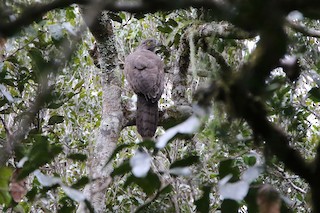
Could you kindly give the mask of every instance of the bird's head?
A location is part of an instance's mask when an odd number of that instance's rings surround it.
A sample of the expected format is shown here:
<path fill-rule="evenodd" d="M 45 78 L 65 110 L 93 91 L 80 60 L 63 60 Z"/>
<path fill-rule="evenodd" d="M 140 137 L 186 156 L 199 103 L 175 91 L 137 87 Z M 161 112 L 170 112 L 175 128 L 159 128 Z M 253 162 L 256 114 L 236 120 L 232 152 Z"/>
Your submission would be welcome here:
<path fill-rule="evenodd" d="M 154 51 L 156 47 L 162 46 L 161 45 L 156 39 L 152 38 L 149 39 L 145 39 L 147 40 L 142 41 L 138 48 L 141 49 L 146 49 L 152 51 Z"/>

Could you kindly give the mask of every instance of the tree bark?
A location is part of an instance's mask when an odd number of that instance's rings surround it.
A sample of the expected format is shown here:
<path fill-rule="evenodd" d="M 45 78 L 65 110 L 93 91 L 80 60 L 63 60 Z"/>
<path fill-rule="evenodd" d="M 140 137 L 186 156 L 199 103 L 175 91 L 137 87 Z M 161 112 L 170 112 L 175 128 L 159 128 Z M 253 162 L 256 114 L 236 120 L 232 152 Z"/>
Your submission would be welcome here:
<path fill-rule="evenodd" d="M 116 64 L 117 52 L 115 46 L 112 23 L 105 12 L 98 15 L 96 19 L 93 19 L 93 15 L 91 8 L 82 8 L 83 16 L 91 32 L 95 38 L 97 43 L 101 73 L 103 91 L 102 104 L 102 118 L 100 127 L 92 152 L 90 153 L 88 169 L 88 174 L 90 174 L 93 181 L 85 187 L 84 192 L 95 211 L 99 213 L 106 212 L 105 197 L 108 184 L 109 175 L 112 170 L 111 164 L 105 167 L 106 160 L 109 158 L 116 147 L 119 136 L 122 129 L 123 118 L 124 118 L 121 102 L 121 85 Z M 79 207 L 77 212 L 87 212 L 86 206 L 82 203 Z"/>

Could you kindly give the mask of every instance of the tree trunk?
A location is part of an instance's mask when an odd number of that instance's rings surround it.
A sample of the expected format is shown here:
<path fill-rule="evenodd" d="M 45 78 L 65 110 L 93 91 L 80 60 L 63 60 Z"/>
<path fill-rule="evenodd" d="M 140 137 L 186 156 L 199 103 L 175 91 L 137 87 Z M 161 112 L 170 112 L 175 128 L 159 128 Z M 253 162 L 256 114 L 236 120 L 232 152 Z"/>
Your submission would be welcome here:
<path fill-rule="evenodd" d="M 86 8 L 82 8 L 83 16 L 91 32 L 95 38 L 97 43 L 98 58 L 102 73 L 102 85 L 103 89 L 102 106 L 102 118 L 100 128 L 97 134 L 95 143 L 89 158 L 88 169 L 88 173 L 91 177 L 93 181 L 84 188 L 84 193 L 97 213 L 106 212 L 105 197 L 108 184 L 109 175 L 112 170 L 111 164 L 104 168 L 106 162 L 115 148 L 122 128 L 123 120 L 123 112 L 121 102 L 121 86 L 119 76 L 115 72 L 119 70 L 116 67 L 117 52 L 115 46 L 112 24 L 106 13 L 99 14 L 96 19 L 93 19 L 92 9 Z M 76 212 L 87 212 L 85 205 L 81 204 Z"/>

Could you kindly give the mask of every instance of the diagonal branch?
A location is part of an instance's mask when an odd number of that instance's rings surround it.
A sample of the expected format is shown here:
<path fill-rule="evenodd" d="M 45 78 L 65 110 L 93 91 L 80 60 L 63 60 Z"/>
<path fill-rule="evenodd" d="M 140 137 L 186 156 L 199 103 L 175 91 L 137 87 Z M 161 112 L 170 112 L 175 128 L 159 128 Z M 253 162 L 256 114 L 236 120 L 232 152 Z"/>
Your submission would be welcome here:
<path fill-rule="evenodd" d="M 203 8 L 215 10 L 214 14 L 217 20 L 226 20 L 238 22 L 234 19 L 237 15 L 237 11 L 233 8 L 237 5 L 230 5 L 220 2 L 222 1 L 196 0 L 172 1 L 154 0 L 156 1 L 105 1 L 75 0 L 56 0 L 47 4 L 34 4 L 29 6 L 20 14 L 18 18 L 13 21 L 5 23 L 0 23 L 0 37 L 9 37 L 13 35 L 24 27 L 29 25 L 38 20 L 45 14 L 51 10 L 64 8 L 73 4 L 84 5 L 101 5 L 96 9 L 117 12 L 124 11 L 132 13 L 154 13 L 160 11 L 171 11 L 179 9 L 186 9 L 191 7 L 196 8 Z M 277 6 L 287 13 L 291 12 L 293 10 L 311 11 L 311 16 L 320 17 L 319 11 L 320 7 L 320 4 L 318 0 L 297 0 L 293 1 L 287 0 L 277 1 Z"/>
<path fill-rule="evenodd" d="M 313 29 L 311 29 L 307 27 L 302 24 L 299 24 L 295 22 L 287 20 L 286 23 L 289 27 L 298 32 L 304 35 L 305 36 L 320 38 L 320 31 Z"/>
<path fill-rule="evenodd" d="M 47 4 L 34 4 L 28 7 L 20 14 L 18 18 L 11 22 L 5 23 L 0 23 L 0 37 L 9 37 L 13 35 L 17 32 L 23 27 L 30 25 L 34 21 L 41 19 L 43 15 L 52 10 L 67 7 L 75 3 L 84 3 L 88 1 L 86 0 L 57 0 Z"/>

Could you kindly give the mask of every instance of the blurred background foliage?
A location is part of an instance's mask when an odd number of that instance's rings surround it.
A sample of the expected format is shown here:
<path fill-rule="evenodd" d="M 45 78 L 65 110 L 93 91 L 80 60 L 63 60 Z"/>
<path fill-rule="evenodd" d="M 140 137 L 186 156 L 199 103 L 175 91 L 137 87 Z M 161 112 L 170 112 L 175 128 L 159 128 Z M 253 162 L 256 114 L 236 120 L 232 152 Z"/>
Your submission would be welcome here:
<path fill-rule="evenodd" d="M 78 7 L 74 6 L 63 9 L 49 12 L 38 22 L 26 28 L 10 39 L 1 41 L 0 52 L 0 115 L 2 123 L 0 127 L 0 147 L 4 144 L 9 132 L 18 131 L 19 123 L 35 102 L 36 94 L 42 91 L 43 83 L 50 88 L 45 95 L 45 104 L 34 119 L 32 129 L 19 148 L 15 156 L 1 169 L 0 188 L 0 210 L 5 211 L 14 210 L 20 212 L 75 212 L 77 203 L 57 185 L 43 187 L 31 173 L 40 168 L 44 174 L 60 178 L 63 183 L 76 189 L 80 189 L 89 182 L 85 170 L 87 157 L 101 121 L 101 98 L 100 71 L 95 66 L 89 54 L 94 45 L 94 39 L 83 24 Z M 175 139 L 156 155 L 152 164 L 152 170 L 143 181 L 132 176 L 126 160 L 133 156 L 138 136 L 134 127 L 127 127 L 122 132 L 118 144 L 133 144 L 116 152 L 112 163 L 115 168 L 112 181 L 108 189 L 106 204 L 109 212 L 130 212 L 139 207 L 142 212 L 194 212 L 198 210 L 202 212 L 256 212 L 255 194 L 259 185 L 265 183 L 270 184 L 280 192 L 286 206 L 295 212 L 310 212 L 308 201 L 308 186 L 300 177 L 287 171 L 282 164 L 263 147 L 264 142 L 252 135 L 252 131 L 243 120 L 235 119 L 226 112 L 221 104 L 214 102 L 211 112 L 200 131 L 191 137 Z M 293 82 L 288 79 L 281 68 L 274 70 L 268 81 L 267 97 L 269 119 L 290 134 L 291 145 L 300 151 L 306 159 L 312 159 L 315 155 L 319 137 L 319 117 L 320 88 L 319 38 L 304 36 L 288 27 L 287 31 L 290 41 L 288 53 L 296 56 L 299 60 L 302 71 L 300 77 Z M 145 38 L 155 37 L 164 44 L 160 52 L 169 70 L 166 77 L 166 90 L 159 107 L 163 109 L 172 105 L 171 95 L 173 71 L 177 58 L 179 43 L 186 30 L 190 31 L 205 23 L 211 23 L 215 26 L 223 25 L 223 22 L 213 22 L 210 10 L 187 9 L 171 12 L 159 12 L 150 14 L 109 13 L 113 21 L 119 66 L 123 65 L 125 56 L 129 53 Z M 248 196 L 240 202 L 229 200 L 221 200 L 218 191 L 218 181 L 228 174 L 233 174 L 232 181 L 238 181 L 242 173 L 258 163 L 264 166 L 264 170 L 260 176 L 251 183 Z M 222 55 L 227 63 L 235 70 L 247 59 L 258 38 L 244 39 L 227 39 L 211 36 L 210 42 L 215 50 Z M 204 53 L 200 50 L 190 55 L 192 61 L 191 68 L 195 68 L 188 77 L 188 99 L 192 100 L 195 91 L 207 82 L 209 77 L 220 76 L 221 68 L 214 58 Z M 16 173 L 25 180 L 23 187 L 26 194 L 17 203 L 12 199 L 8 185 L 11 176 Z M 185 165 L 191 166 L 192 174 L 186 177 L 171 175 L 165 172 L 174 162 L 182 159 Z M 3 2 L 9 8 L 7 12 L 14 14 L 22 10 L 24 4 L 32 1 Z M 123 100 L 135 100 L 122 77 L 124 87 Z M 319 28 L 319 22 L 306 19 L 298 20 L 307 27 Z M 18 165 L 25 157 L 29 157 L 22 170 L 17 169 Z M 192 155 L 199 156 L 199 162 L 187 157 Z M 163 134 L 164 130 L 159 128 L 158 135 Z M 150 196 L 152 202 L 145 205 Z"/>

